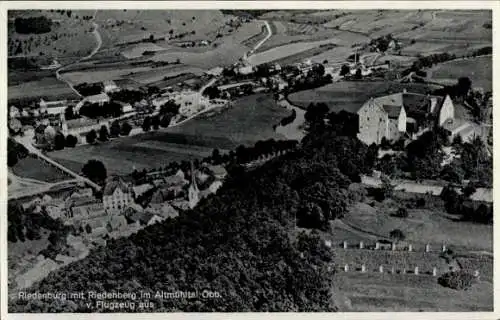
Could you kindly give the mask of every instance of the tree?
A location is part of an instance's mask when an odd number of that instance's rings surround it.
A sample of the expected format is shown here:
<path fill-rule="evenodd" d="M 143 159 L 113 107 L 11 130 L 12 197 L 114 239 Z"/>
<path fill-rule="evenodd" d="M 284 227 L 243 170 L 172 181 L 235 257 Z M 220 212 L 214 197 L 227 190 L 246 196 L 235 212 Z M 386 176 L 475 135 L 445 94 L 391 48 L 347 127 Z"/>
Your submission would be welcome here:
<path fill-rule="evenodd" d="M 322 123 L 324 120 L 329 110 L 328 106 L 324 103 L 317 103 L 319 104 L 310 103 L 308 107 L 306 112 L 304 116 L 306 121 L 307 121 L 311 124 L 315 124 Z"/>
<path fill-rule="evenodd" d="M 82 170 L 82 174 L 89 179 L 94 182 L 98 184 L 103 184 L 106 179 L 107 175 L 107 171 L 104 165 L 101 161 L 92 159 L 93 160 L 89 160 L 83 167 Z"/>
<path fill-rule="evenodd" d="M 158 115 L 154 115 L 156 116 L 153 116 L 151 121 L 153 129 L 156 130 L 158 130 L 160 125 L 160 119 Z"/>
<path fill-rule="evenodd" d="M 360 68 L 359 67 L 356 71 L 355 76 L 354 78 L 358 80 L 362 79 L 362 72 Z"/>
<path fill-rule="evenodd" d="M 342 65 L 340 72 L 340 76 L 344 76 L 349 74 L 350 73 L 350 69 L 348 65 L 347 64 L 343 64 L 345 65 Z"/>
<path fill-rule="evenodd" d="M 59 130 L 56 135 L 54 141 L 54 149 L 56 150 L 60 150 L 64 149 L 66 142 L 66 140 L 63 134 Z"/>
<path fill-rule="evenodd" d="M 394 190 L 394 186 L 391 182 L 391 181 L 388 177 L 384 175 L 381 179 L 382 184 L 380 188 L 381 198 L 381 200 L 383 200 L 387 198 L 392 196 Z"/>
<path fill-rule="evenodd" d="M 403 232 L 399 229 L 393 229 L 389 234 L 390 238 L 391 238 L 396 241 L 401 241 L 405 239 L 405 236 Z"/>
<path fill-rule="evenodd" d="M 151 117 L 147 116 L 146 118 L 145 116 L 142 126 L 142 128 L 144 132 L 147 132 L 151 130 L 151 124 L 152 122 Z"/>
<path fill-rule="evenodd" d="M 75 147 L 78 141 L 76 137 L 70 134 L 66 138 L 66 142 L 65 140 L 66 147 L 71 147 L 71 148 Z"/>
<path fill-rule="evenodd" d="M 65 119 L 68 120 L 74 119 L 76 118 L 76 114 L 75 116 L 73 106 L 68 106 L 67 108 L 66 106 L 65 113 Z"/>
<path fill-rule="evenodd" d="M 471 287 L 474 282 L 474 275 L 466 271 L 461 270 L 459 271 L 451 271 L 444 274 L 438 279 L 438 283 L 443 286 L 446 287 L 457 290 L 465 290 L 470 287 Z"/>
<path fill-rule="evenodd" d="M 118 121 L 115 121 L 111 123 L 110 132 L 110 137 L 118 137 L 120 135 L 121 129 L 120 125 Z"/>
<path fill-rule="evenodd" d="M 127 122 L 125 122 L 127 121 L 123 122 L 120 133 L 120 135 L 128 136 L 130 133 L 132 129 L 131 125 Z"/>
<path fill-rule="evenodd" d="M 93 129 L 87 133 L 86 136 L 86 140 L 88 144 L 91 144 L 95 143 L 97 136 L 97 134 L 95 130 Z"/>
<path fill-rule="evenodd" d="M 397 211 L 395 215 L 397 217 L 403 218 L 407 218 L 409 216 L 408 211 L 406 208 L 402 207 L 400 207 Z"/>
<path fill-rule="evenodd" d="M 456 91 L 456 95 L 462 97 L 466 97 L 468 94 L 471 88 L 472 84 L 472 82 L 469 77 L 460 77 L 457 82 L 456 86 L 455 87 Z"/>
<path fill-rule="evenodd" d="M 221 157 L 220 152 L 216 147 L 214 150 L 213 148 L 212 155 L 212 162 L 215 164 L 220 164 L 221 162 Z"/>
<path fill-rule="evenodd" d="M 99 140 L 103 142 L 110 140 L 109 139 L 109 134 L 107 126 L 103 125 L 102 125 L 99 131 Z"/>

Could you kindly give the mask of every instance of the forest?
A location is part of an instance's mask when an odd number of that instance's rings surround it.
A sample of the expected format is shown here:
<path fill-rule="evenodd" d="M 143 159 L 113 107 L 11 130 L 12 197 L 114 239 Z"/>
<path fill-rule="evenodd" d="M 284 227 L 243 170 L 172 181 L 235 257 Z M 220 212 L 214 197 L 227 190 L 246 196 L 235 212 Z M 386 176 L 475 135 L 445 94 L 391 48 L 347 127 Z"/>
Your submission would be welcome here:
<path fill-rule="evenodd" d="M 169 220 L 150 226 L 127 238 L 109 241 L 107 246 L 95 249 L 84 259 L 52 273 L 31 289 L 42 292 L 111 291 L 145 291 L 153 293 L 154 312 L 177 311 L 203 312 L 264 311 L 337 311 L 337 306 L 333 280 L 333 254 L 320 240 L 314 228 L 328 229 L 327 220 L 343 216 L 354 197 L 346 188 L 352 180 L 359 180 L 359 175 L 370 171 L 376 157 L 376 149 L 369 148 L 354 137 L 336 131 L 336 125 L 315 125 L 296 150 L 274 159 L 253 171 L 231 170 L 228 179 L 215 196 L 203 199 L 195 209 L 186 212 L 174 220 Z M 10 312 L 105 312 L 87 307 L 89 300 L 59 301 L 13 301 L 8 304 Z M 219 292 L 221 299 L 166 299 L 154 298 L 155 291 L 200 291 L 205 289 Z"/>
<path fill-rule="evenodd" d="M 33 33 L 38 34 L 47 33 L 51 31 L 52 21 L 44 16 L 37 17 L 33 17 L 25 18 L 17 17 L 14 23 L 16 32 L 22 34 L 29 34 Z"/>

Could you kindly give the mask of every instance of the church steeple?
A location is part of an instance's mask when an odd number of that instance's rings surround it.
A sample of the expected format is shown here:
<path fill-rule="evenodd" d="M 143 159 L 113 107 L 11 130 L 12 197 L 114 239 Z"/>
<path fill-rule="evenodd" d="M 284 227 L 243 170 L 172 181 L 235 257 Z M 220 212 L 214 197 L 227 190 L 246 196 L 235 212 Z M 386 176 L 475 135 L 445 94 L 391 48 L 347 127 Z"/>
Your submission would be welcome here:
<path fill-rule="evenodd" d="M 195 172 L 194 167 L 192 161 L 191 162 L 191 183 L 188 190 L 188 196 L 189 206 L 191 209 L 195 207 L 199 201 L 199 190 L 196 183 Z"/>

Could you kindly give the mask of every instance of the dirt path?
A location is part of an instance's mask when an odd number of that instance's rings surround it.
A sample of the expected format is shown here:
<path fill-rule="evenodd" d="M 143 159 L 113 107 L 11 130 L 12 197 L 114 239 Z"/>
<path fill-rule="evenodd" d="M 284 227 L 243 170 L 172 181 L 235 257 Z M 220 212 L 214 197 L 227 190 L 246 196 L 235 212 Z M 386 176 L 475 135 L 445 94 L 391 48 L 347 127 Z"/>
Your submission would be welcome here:
<path fill-rule="evenodd" d="M 61 81 L 65 82 L 71 89 L 73 91 L 79 96 L 82 97 L 82 96 L 74 87 L 72 83 L 68 80 L 63 78 L 60 74 L 62 71 L 81 62 L 89 59 L 93 57 L 100 49 L 102 45 L 102 38 L 98 30 L 99 26 L 95 21 L 92 23 L 94 27 L 93 33 L 96 38 L 97 44 L 97 46 L 92 50 L 90 54 L 84 57 L 73 63 L 63 66 L 56 70 L 56 78 Z M 95 19 L 97 13 L 96 9 L 93 16 L 93 19 Z"/>

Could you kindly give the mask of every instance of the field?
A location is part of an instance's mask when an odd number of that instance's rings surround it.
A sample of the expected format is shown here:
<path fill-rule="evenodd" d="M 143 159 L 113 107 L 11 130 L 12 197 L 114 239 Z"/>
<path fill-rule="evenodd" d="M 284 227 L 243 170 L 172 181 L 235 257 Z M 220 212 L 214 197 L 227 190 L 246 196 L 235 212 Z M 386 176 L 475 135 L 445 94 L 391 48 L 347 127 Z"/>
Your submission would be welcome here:
<path fill-rule="evenodd" d="M 491 29 L 482 25 L 492 21 L 492 13 L 486 10 L 480 11 L 444 11 L 420 10 L 416 11 L 402 10 L 354 10 L 348 11 L 332 10 L 317 12 L 311 12 L 295 11 L 275 11 L 264 14 L 260 18 L 270 21 L 273 27 L 273 36 L 258 51 L 263 51 L 286 44 L 294 42 L 304 42 L 328 39 L 340 39 L 344 37 L 344 45 L 350 47 L 357 44 L 368 43 L 371 39 L 390 34 L 403 43 L 402 53 L 410 55 L 427 54 L 437 52 L 463 53 L 464 50 L 470 50 L 477 46 L 491 45 L 492 41 Z M 342 36 L 342 32 L 347 33 L 347 37 Z"/>
<path fill-rule="evenodd" d="M 75 92 L 70 89 L 64 82 L 58 80 L 54 77 L 50 77 L 35 81 L 30 81 L 8 87 L 8 99 L 33 98 L 42 98 L 50 100 L 69 99 L 73 99 L 78 98 Z"/>
<path fill-rule="evenodd" d="M 312 48 L 305 51 L 300 52 L 274 61 L 272 61 L 278 63 L 281 65 L 287 65 L 292 64 L 303 61 L 307 59 L 314 60 L 312 59 L 316 57 L 327 51 L 333 50 L 337 45 L 329 43 L 327 44 Z M 322 63 L 322 61 L 318 63 Z M 316 60 L 318 59 L 313 59 Z"/>
<path fill-rule="evenodd" d="M 8 44 L 8 52 L 9 56 L 37 56 L 42 55 L 51 57 L 64 58 L 68 58 L 71 60 L 76 60 L 87 55 L 94 49 L 97 44 L 95 37 L 92 33 L 93 26 L 90 21 L 83 20 L 83 16 L 93 16 L 93 10 L 74 10 L 68 15 L 67 11 L 59 12 L 52 10 L 37 10 L 15 11 L 9 11 Z M 52 20 L 51 32 L 38 34 L 20 34 L 15 32 L 13 22 L 16 17 L 38 17 L 44 16 Z"/>
<path fill-rule="evenodd" d="M 459 77 L 469 77 L 472 81 L 472 87 L 481 87 L 486 91 L 492 91 L 492 56 L 483 56 L 479 57 L 457 60 L 436 65 L 429 70 L 429 75 L 433 80 L 438 82 L 443 81 L 447 83 L 455 83 Z"/>
<path fill-rule="evenodd" d="M 215 147 L 222 150 L 235 149 L 239 144 L 253 145 L 257 140 L 273 138 L 278 139 L 283 138 L 274 133 L 273 126 L 290 113 L 286 109 L 276 106 L 272 98 L 264 95 L 253 95 L 237 100 L 231 108 L 218 115 L 210 117 L 201 116 L 176 127 L 129 137 L 121 138 L 95 146 L 86 145 L 64 150 L 51 152 L 48 156 L 78 172 L 89 159 L 97 159 L 103 161 L 109 173 L 120 174 L 130 173 L 133 169 L 152 168 L 165 165 L 172 161 L 179 161 L 205 157 L 210 154 Z"/>
<path fill-rule="evenodd" d="M 409 218 L 401 219 L 390 215 L 397 210 L 397 203 L 391 201 L 381 205 L 377 204 L 375 208 L 365 204 L 360 204 L 351 210 L 345 219 L 345 223 L 351 226 L 356 226 L 364 231 L 385 237 L 389 236 L 390 231 L 397 229 L 402 230 L 406 236 L 406 240 L 415 243 L 414 248 L 418 245 L 422 247 L 429 242 L 433 247 L 439 246 L 444 242 L 455 251 L 462 250 L 483 251 L 488 251 L 492 252 L 493 241 L 492 236 L 492 226 L 460 221 L 455 221 L 439 210 L 409 209 Z"/>
<path fill-rule="evenodd" d="M 306 108 L 311 102 L 315 103 L 324 102 L 329 106 L 330 110 L 337 112 L 341 110 L 345 110 L 351 112 L 356 112 L 369 98 L 391 93 L 401 92 L 405 87 L 410 92 L 427 93 L 431 86 L 420 84 L 403 84 L 395 82 L 353 82 L 336 82 L 319 88 L 297 92 L 289 95 L 290 102 L 300 107 Z"/>
<path fill-rule="evenodd" d="M 257 65 L 274 61 L 278 60 L 318 47 L 322 45 L 335 44 L 335 42 L 332 38 L 332 40 L 327 40 L 308 42 L 293 43 L 273 48 L 266 51 L 255 54 L 250 56 L 248 60 L 250 64 Z"/>
<path fill-rule="evenodd" d="M 493 283 L 482 281 L 474 285 L 466 291 L 453 290 L 439 285 L 435 277 L 424 275 L 420 276 L 408 275 L 394 275 L 388 274 L 351 272 L 347 273 L 340 271 L 334 278 L 336 289 L 340 294 L 348 299 L 350 308 L 346 307 L 341 311 L 374 312 L 407 312 L 430 311 L 446 311 L 450 312 L 467 311 L 493 311 Z"/>
<path fill-rule="evenodd" d="M 369 201 L 354 204 L 342 220 L 331 221 L 331 231 L 321 232 L 321 237 L 332 241 L 332 247 L 337 273 L 334 280 L 337 293 L 344 301 L 340 311 L 491 311 L 493 307 L 493 259 L 491 254 L 493 243 L 493 226 L 453 220 L 440 209 L 439 201 L 421 209 L 409 209 L 409 218 L 399 218 L 391 216 L 402 204 L 398 199 L 386 200 L 382 203 Z M 448 289 L 438 284 L 436 280 L 452 266 L 472 272 L 479 270 L 481 279 L 466 291 Z M 406 234 L 405 244 L 412 243 L 413 252 L 397 250 L 372 250 L 376 241 L 387 239 L 390 231 L 397 228 Z M 440 253 L 442 242 L 455 253 L 450 260 L 444 259 Z M 431 244 L 431 253 L 424 252 L 426 243 Z M 366 249 L 358 249 L 359 241 L 364 241 Z M 430 274 L 435 266 L 438 277 L 434 277 Z M 342 241 L 347 241 L 349 249 L 343 249 Z M 363 263 L 366 268 L 366 273 L 359 272 Z M 415 266 L 419 266 L 419 276 L 414 274 Z M 349 264 L 349 273 L 343 270 L 345 264 Z M 390 274 L 391 267 L 395 268 L 396 274 Z M 407 274 L 399 273 L 403 268 L 407 269 Z M 380 264 L 384 268 L 382 273 L 378 272 Z"/>
<path fill-rule="evenodd" d="M 40 181 L 51 182 L 56 182 L 66 180 L 71 178 L 71 177 L 57 169 L 49 165 L 43 161 L 31 156 L 26 157 L 26 158 L 19 160 L 17 164 L 11 168 L 14 174 L 22 178 L 26 178 L 35 179 Z"/>
<path fill-rule="evenodd" d="M 228 20 L 217 10 L 102 10 L 97 12 L 96 17 L 97 23 L 102 26 L 101 29 L 104 35 L 103 40 L 103 48 L 108 48 L 123 43 L 141 40 L 147 38 L 152 34 L 156 37 L 164 36 L 168 36 L 170 30 L 173 30 L 173 34 L 190 33 L 194 31 L 196 35 L 209 36 L 217 31 Z"/>

